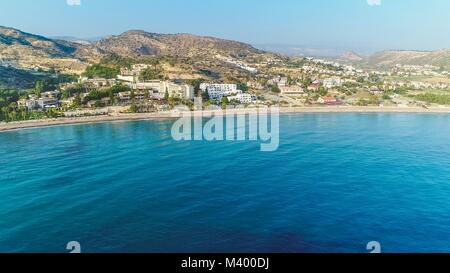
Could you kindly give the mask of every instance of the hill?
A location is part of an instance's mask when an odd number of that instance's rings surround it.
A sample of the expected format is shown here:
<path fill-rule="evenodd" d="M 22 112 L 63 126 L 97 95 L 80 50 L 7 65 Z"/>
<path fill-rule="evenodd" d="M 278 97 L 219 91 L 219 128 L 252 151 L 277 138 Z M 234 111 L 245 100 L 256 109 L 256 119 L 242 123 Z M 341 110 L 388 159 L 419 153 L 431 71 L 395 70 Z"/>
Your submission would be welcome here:
<path fill-rule="evenodd" d="M 449 48 L 444 50 L 432 51 L 385 51 L 377 53 L 369 57 L 368 62 L 369 65 L 379 67 L 391 67 L 397 64 L 408 65 L 433 65 L 433 66 L 450 68 L 450 52 Z"/>
<path fill-rule="evenodd" d="M 263 53 L 262 51 L 256 49 L 249 45 L 238 42 L 210 37 L 205 37 L 188 34 L 164 34 L 150 33 L 138 30 L 133 30 L 124 33 L 118 36 L 111 36 L 101 40 L 93 45 L 105 53 L 113 53 L 123 57 L 138 58 L 144 56 L 166 56 L 191 57 L 213 57 L 217 54 L 225 55 L 237 58 L 244 58 Z"/>
<path fill-rule="evenodd" d="M 132 30 L 116 36 L 110 36 L 93 43 L 82 43 L 66 38 L 66 40 L 49 38 L 20 31 L 12 28 L 0 27 L 0 65 L 5 62 L 11 67 L 24 70 L 56 70 L 62 73 L 71 74 L 82 74 L 88 65 L 119 58 L 136 63 L 150 61 L 156 61 L 165 72 L 165 76 L 169 78 L 242 78 L 247 77 L 249 73 L 248 66 L 269 59 L 279 58 L 276 54 L 264 52 L 244 43 L 210 37 L 206 37 L 189 34 L 164 34 L 150 33 L 139 30 Z"/>
<path fill-rule="evenodd" d="M 151 33 L 140 30 L 131 30 L 120 35 L 107 37 L 87 47 L 91 51 L 95 50 L 99 52 L 104 56 L 118 56 L 122 58 L 129 59 L 139 62 L 144 62 L 150 59 L 157 60 L 165 72 L 165 76 L 174 79 L 178 78 L 185 79 L 205 78 L 209 79 L 240 78 L 242 79 L 248 76 L 250 72 L 245 70 L 243 67 L 271 59 L 278 58 L 276 54 L 268 53 L 257 49 L 247 44 L 239 42 L 211 37 L 198 36 L 190 34 L 163 34 Z"/>
<path fill-rule="evenodd" d="M 364 60 L 364 57 L 361 56 L 353 52 L 347 52 L 343 54 L 338 58 L 345 61 L 355 62 L 359 62 Z"/>
<path fill-rule="evenodd" d="M 79 46 L 70 42 L 59 40 L 54 40 L 41 36 L 28 33 L 15 29 L 0 26 L 0 61 L 9 63 L 18 68 L 25 69 L 56 69 L 66 73 L 76 73 L 84 70 L 85 66 L 80 60 L 75 57 L 79 51 Z"/>

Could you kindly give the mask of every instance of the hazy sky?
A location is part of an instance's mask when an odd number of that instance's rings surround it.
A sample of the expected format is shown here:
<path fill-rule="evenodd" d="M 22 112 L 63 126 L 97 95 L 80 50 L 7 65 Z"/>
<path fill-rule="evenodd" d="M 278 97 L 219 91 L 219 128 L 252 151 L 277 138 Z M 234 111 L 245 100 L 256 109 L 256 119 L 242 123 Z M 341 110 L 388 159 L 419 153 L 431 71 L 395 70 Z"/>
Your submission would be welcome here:
<path fill-rule="evenodd" d="M 189 33 L 227 38 L 255 44 L 278 44 L 334 48 L 338 47 L 364 52 L 385 49 L 408 49 L 427 50 L 450 48 L 450 1 L 446 0 L 37 0 L 0 0 L 0 25 L 13 27 L 29 32 L 50 36 L 72 36 L 87 38 L 119 33 L 131 29 L 142 29 L 150 32 L 167 33 Z"/>

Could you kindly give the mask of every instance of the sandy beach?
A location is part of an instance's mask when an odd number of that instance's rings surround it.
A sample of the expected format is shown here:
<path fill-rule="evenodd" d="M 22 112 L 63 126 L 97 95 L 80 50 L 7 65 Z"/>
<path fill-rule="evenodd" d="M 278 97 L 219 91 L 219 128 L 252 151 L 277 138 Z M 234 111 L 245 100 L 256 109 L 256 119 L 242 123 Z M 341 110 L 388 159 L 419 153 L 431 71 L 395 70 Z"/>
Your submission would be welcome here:
<path fill-rule="evenodd" d="M 97 116 L 66 118 L 35 120 L 5 123 L 3 122 L 0 123 L 0 132 L 23 129 L 67 125 L 111 122 L 145 120 L 164 119 L 175 118 L 183 116 L 187 112 L 168 111 L 166 112 L 134 114 L 121 114 Z M 450 107 L 436 107 L 427 109 L 420 107 L 366 107 L 344 106 L 332 106 L 328 107 L 288 107 L 280 108 L 280 114 L 308 113 L 411 113 L 450 114 Z M 188 112 L 195 116 L 202 116 L 236 114 L 246 114 L 250 109 L 234 109 L 226 112 L 219 110 Z"/>

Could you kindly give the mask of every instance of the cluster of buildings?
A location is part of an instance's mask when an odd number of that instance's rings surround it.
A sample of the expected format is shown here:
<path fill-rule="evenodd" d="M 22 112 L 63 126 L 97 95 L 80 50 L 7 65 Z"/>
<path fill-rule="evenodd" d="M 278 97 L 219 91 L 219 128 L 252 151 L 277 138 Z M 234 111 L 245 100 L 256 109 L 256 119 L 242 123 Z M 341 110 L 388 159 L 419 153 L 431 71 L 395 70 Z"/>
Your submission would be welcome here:
<path fill-rule="evenodd" d="M 109 87 L 119 83 L 123 83 L 126 86 L 135 91 L 136 94 L 143 94 L 148 91 L 149 97 L 154 98 L 161 99 L 166 96 L 189 100 L 194 98 L 195 94 L 194 87 L 190 85 L 186 84 L 160 80 L 142 81 L 139 79 L 142 71 L 151 67 L 151 65 L 143 64 L 136 64 L 131 67 L 131 69 L 123 68 L 120 73 L 115 79 L 106 79 L 100 78 L 90 79 L 81 77 L 79 83 L 86 85 L 93 88 Z M 124 92 L 123 96 L 119 95 L 119 99 L 127 100 L 126 98 L 131 95 L 131 92 Z"/>
<path fill-rule="evenodd" d="M 84 78 L 80 78 L 79 83 L 90 88 L 97 88 L 114 86 L 119 83 L 123 84 L 133 90 L 135 99 L 142 100 L 146 98 L 161 99 L 168 97 L 189 100 L 193 100 L 195 96 L 195 88 L 191 85 L 181 82 L 162 80 L 153 80 L 143 81 L 139 78 L 143 71 L 151 67 L 151 65 L 143 64 L 137 64 L 129 68 L 122 68 L 120 74 L 114 79 L 106 79 L 98 78 L 92 79 Z M 204 83 L 199 87 L 204 93 L 208 93 L 210 100 L 221 101 L 223 97 L 227 97 L 229 101 L 235 101 L 244 104 L 249 104 L 257 102 L 256 96 L 244 92 L 238 89 L 236 84 L 226 84 Z M 131 99 L 132 91 L 121 92 L 116 95 L 120 103 L 128 103 Z M 238 62 L 236 65 L 240 65 Z"/>
<path fill-rule="evenodd" d="M 216 58 L 220 60 L 236 66 L 253 74 L 257 74 L 258 72 L 259 71 L 255 68 L 250 66 L 249 65 L 239 61 L 232 59 L 233 58 L 224 57 L 220 55 L 216 55 Z"/>
<path fill-rule="evenodd" d="M 46 92 L 41 94 L 40 96 L 34 95 L 30 95 L 29 99 L 22 99 L 17 102 L 19 107 L 22 107 L 26 108 L 31 111 L 32 110 L 55 108 L 59 106 L 60 104 L 59 95 L 60 97 L 60 92 L 58 91 L 49 91 L 51 92 Z"/>
<path fill-rule="evenodd" d="M 208 94 L 208 95 L 211 100 L 220 101 L 225 97 L 227 97 L 229 101 L 235 101 L 244 104 L 257 103 L 257 96 L 245 93 L 241 90 L 237 89 L 237 84 L 228 84 L 206 83 L 202 83 L 200 86 L 201 91 Z"/>
<path fill-rule="evenodd" d="M 306 58 L 316 64 L 320 65 L 322 66 L 305 65 L 300 69 L 305 73 L 310 73 L 323 74 L 335 76 L 358 77 L 368 77 L 370 74 L 361 69 L 358 69 L 350 65 L 341 64 L 336 62 L 313 58 Z"/>
<path fill-rule="evenodd" d="M 447 71 L 443 71 L 438 67 L 431 65 L 404 65 L 398 64 L 392 69 L 391 74 L 393 74 L 394 73 L 399 76 L 433 76 L 437 77 L 444 76 L 448 76 L 450 73 Z"/>
<path fill-rule="evenodd" d="M 333 77 L 329 78 L 323 79 L 322 83 L 324 87 L 329 89 L 342 86 L 345 81 L 339 77 Z"/>
<path fill-rule="evenodd" d="M 417 90 L 426 89 L 439 89 L 446 90 L 450 88 L 450 84 L 444 83 L 433 83 L 417 81 L 384 81 L 384 88 L 387 90 L 395 90 L 399 88 L 403 88 L 403 87 Z"/>
<path fill-rule="evenodd" d="M 195 97 L 195 90 L 193 86 L 186 84 L 180 83 L 180 84 L 169 81 L 153 80 L 152 81 L 140 82 L 134 82 L 136 83 L 129 82 L 125 82 L 125 85 L 129 87 L 133 90 L 140 92 L 149 92 L 150 97 L 160 99 L 167 97 L 165 96 L 182 99 L 191 100 Z"/>

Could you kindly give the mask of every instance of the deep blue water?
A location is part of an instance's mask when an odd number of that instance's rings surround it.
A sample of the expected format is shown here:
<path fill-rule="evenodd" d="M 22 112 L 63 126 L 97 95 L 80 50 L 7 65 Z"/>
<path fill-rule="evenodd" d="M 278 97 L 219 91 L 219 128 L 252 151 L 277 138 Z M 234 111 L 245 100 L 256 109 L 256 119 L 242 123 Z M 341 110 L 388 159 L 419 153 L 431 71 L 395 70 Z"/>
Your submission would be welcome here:
<path fill-rule="evenodd" d="M 80 241 L 83 252 L 365 252 L 368 241 L 380 241 L 383 252 L 450 252 L 450 115 L 406 114 L 300 114 L 281 116 L 281 147 L 274 153 L 259 152 L 259 142 L 174 142 L 170 136 L 171 121 L 150 121 L 96 124 L 34 129 L 0 133 L 0 252 L 64 252 L 68 241 Z"/>

